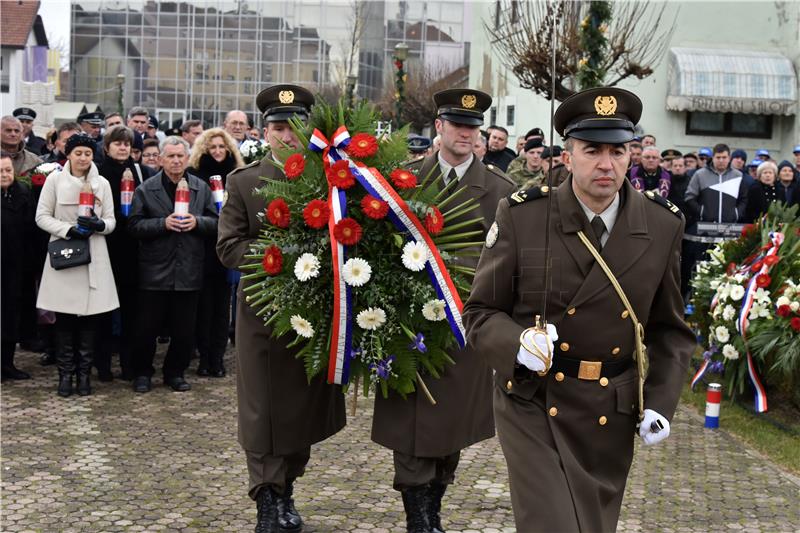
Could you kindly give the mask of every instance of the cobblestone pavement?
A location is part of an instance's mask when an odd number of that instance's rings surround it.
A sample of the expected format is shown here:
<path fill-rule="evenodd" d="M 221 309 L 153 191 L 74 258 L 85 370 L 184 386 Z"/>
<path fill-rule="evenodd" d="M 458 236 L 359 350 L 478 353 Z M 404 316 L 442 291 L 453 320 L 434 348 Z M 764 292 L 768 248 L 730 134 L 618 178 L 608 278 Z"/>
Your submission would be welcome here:
<path fill-rule="evenodd" d="M 246 495 L 246 467 L 236 439 L 235 379 L 199 378 L 188 372 L 193 388 L 189 393 L 174 393 L 154 379 L 154 390 L 148 394 L 134 394 L 127 382 L 97 383 L 93 396 L 61 398 L 56 395 L 56 368 L 38 366 L 36 354 L 19 352 L 16 365 L 34 374 L 31 381 L 2 384 L 2 531 L 82 532 L 87 531 L 150 531 L 221 532 L 252 531 L 256 508 Z M 681 407 L 673 424 L 673 436 L 656 448 L 638 449 L 627 488 L 619 530 L 649 532 L 765 531 L 800 531 L 800 482 L 749 451 L 723 431 L 704 431 L 700 417 Z M 340 434 L 313 448 L 308 472 L 297 484 L 297 503 L 310 532 L 404 533 L 404 516 L 398 495 L 391 488 L 391 453 L 370 442 L 371 400 L 359 398 L 357 414 Z M 450 532 L 514 532 L 506 467 L 496 438 L 465 450 L 454 486 L 445 496 L 444 524 Z M 227 365 L 230 370 L 234 365 L 229 352 Z"/>

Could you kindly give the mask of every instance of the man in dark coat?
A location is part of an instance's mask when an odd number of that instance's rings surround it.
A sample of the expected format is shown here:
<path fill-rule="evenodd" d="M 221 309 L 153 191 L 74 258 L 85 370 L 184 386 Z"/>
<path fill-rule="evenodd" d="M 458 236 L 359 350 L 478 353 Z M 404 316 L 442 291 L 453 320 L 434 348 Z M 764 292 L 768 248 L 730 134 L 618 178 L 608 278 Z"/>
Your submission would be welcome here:
<path fill-rule="evenodd" d="M 18 119 L 22 125 L 25 148 L 36 155 L 43 156 L 47 153 L 47 142 L 43 138 L 36 136 L 33 130 L 33 125 L 37 115 L 33 109 L 25 107 L 21 107 L 14 110 L 11 114 Z"/>
<path fill-rule="evenodd" d="M 507 147 L 508 141 L 508 132 L 504 127 L 493 125 L 487 128 L 489 135 L 487 146 L 487 152 L 484 156 L 483 161 L 484 165 L 492 165 L 501 169 L 504 173 L 509 165 L 517 156 L 516 152 Z"/>
<path fill-rule="evenodd" d="M 256 532 L 300 531 L 302 521 L 293 504 L 294 480 L 303 475 L 310 456 L 310 446 L 333 435 L 345 426 L 344 398 L 340 386 L 327 385 L 325 375 L 319 375 L 308 382 L 303 361 L 295 357 L 296 349 L 288 348 L 289 338 L 272 338 L 270 330 L 247 302 L 243 290 L 249 282 L 240 282 L 238 290 L 236 328 L 239 441 L 245 452 L 249 476 L 249 496 L 256 501 L 258 512 Z M 259 92 L 256 102 L 266 121 L 265 134 L 272 150 L 264 159 L 236 170 L 228 175 L 224 204 L 220 216 L 217 253 L 224 266 L 235 270 L 246 262 L 244 258 L 262 229 L 261 216 L 266 207 L 263 197 L 254 195 L 254 190 L 264 185 L 260 178 L 285 179 L 283 172 L 274 165 L 272 160 L 280 161 L 283 143 L 297 149 L 300 143 L 287 122 L 293 115 L 305 120 L 314 97 L 305 89 L 292 85 L 276 85 Z"/>
<path fill-rule="evenodd" d="M 646 445 L 655 444 L 669 435 L 669 424 L 677 405 L 696 338 L 684 322 L 679 283 L 679 261 L 683 222 L 679 210 L 655 192 L 637 193 L 625 176 L 629 155 L 627 147 L 641 112 L 641 102 L 634 94 L 618 88 L 598 88 L 580 92 L 564 101 L 554 116 L 555 129 L 565 138 L 564 164 L 573 172 L 566 182 L 554 190 L 539 187 L 516 193 L 500 202 L 495 220 L 484 247 L 464 316 L 470 342 L 495 368 L 494 411 L 499 439 L 508 465 L 516 526 L 519 533 L 564 531 L 597 532 L 615 531 L 632 456 L 638 413 L 644 411 L 638 432 Z M 637 405 L 638 371 L 634 362 L 636 321 L 640 321 L 649 358 L 649 373 L 643 387 L 644 405 Z M 547 301 L 550 342 L 530 328 L 535 316 L 542 315 L 543 296 Z M 631 313 L 589 248 L 597 249 L 630 303 Z M 553 364 L 545 364 L 548 346 Z M 546 231 L 549 235 L 549 253 L 545 252 Z M 544 346 L 541 359 L 531 356 Z M 544 284 L 550 268 L 550 285 Z"/>
<path fill-rule="evenodd" d="M 137 340 L 133 354 L 134 392 L 143 393 L 150 391 L 156 340 L 166 322 L 170 327 L 170 348 L 163 365 L 164 383 L 177 392 L 189 391 L 191 387 L 184 377 L 194 343 L 196 311 L 202 284 L 206 239 L 217 231 L 217 211 L 209 187 L 200 179 L 187 173 L 189 145 L 186 141 L 178 137 L 169 137 L 162 142 L 161 155 L 163 170 L 136 188 L 128 222 L 128 232 L 139 241 L 139 298 L 137 312 Z M 176 213 L 176 201 L 184 178 L 189 190 L 188 213 Z"/>
<path fill-rule="evenodd" d="M 456 365 L 447 367 L 439 379 L 429 379 L 425 381 L 437 404 L 432 406 L 424 394 L 414 393 L 404 398 L 392 392 L 385 400 L 379 393 L 376 397 L 371 440 L 394 451 L 394 488 L 402 492 L 409 532 L 425 532 L 441 530 L 439 512 L 446 487 L 453 482 L 462 449 L 495 435 L 491 409 L 491 370 L 475 350 L 468 346 L 463 350 L 455 348 L 449 352 Z M 472 198 L 479 202 L 480 208 L 458 219 L 446 221 L 449 225 L 483 216 L 483 221 L 463 230 L 480 230 L 485 234 L 492 222 L 498 201 L 516 189 L 516 185 L 493 165 L 486 166 L 473 155 L 472 148 L 483 122 L 483 112 L 491 106 L 491 97 L 483 92 L 467 89 L 452 89 L 436 93 L 433 98 L 438 110 L 436 129 L 441 138 L 441 149 L 430 156 L 416 160 L 407 167 L 417 172 L 421 179 L 431 174 L 444 176 L 446 184 L 457 179 L 458 185 L 449 189 L 454 193 L 464 187 L 467 195 L 461 195 L 456 203 Z M 460 263 L 473 269 L 477 263 L 476 258 L 463 258 Z"/>

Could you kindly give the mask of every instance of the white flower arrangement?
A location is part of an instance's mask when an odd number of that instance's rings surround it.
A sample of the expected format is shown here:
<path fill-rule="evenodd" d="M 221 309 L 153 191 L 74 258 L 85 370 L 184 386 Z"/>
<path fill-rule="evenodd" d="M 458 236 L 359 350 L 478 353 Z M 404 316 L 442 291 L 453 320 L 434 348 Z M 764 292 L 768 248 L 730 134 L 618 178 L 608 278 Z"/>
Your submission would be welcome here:
<path fill-rule="evenodd" d="M 445 301 L 437 299 L 432 299 L 425 303 L 422 309 L 422 313 L 425 319 L 432 321 L 438 321 L 446 319 L 445 306 Z"/>
<path fill-rule="evenodd" d="M 732 344 L 725 344 L 722 349 L 722 353 L 725 358 L 729 360 L 734 360 L 739 358 L 739 353 Z"/>
<path fill-rule="evenodd" d="M 313 327 L 308 320 L 305 319 L 298 315 L 293 315 L 290 319 L 290 323 L 295 332 L 300 336 L 304 338 L 312 338 L 315 332 Z"/>
<path fill-rule="evenodd" d="M 733 285 L 730 289 L 730 298 L 734 301 L 740 301 L 744 295 L 745 289 L 740 285 Z"/>
<path fill-rule="evenodd" d="M 403 246 L 402 259 L 403 265 L 409 270 L 417 272 L 423 270 L 428 260 L 428 248 L 424 243 L 418 242 L 408 242 Z"/>
<path fill-rule="evenodd" d="M 382 326 L 386 321 L 386 315 L 383 309 L 376 307 L 370 307 L 358 313 L 356 320 L 359 327 L 366 330 L 375 330 Z"/>
<path fill-rule="evenodd" d="M 319 275 L 320 261 L 316 256 L 310 253 L 304 253 L 296 260 L 294 267 L 294 274 L 298 280 L 304 282 L 316 277 Z"/>
<path fill-rule="evenodd" d="M 717 326 L 714 331 L 714 336 L 719 342 L 723 343 L 727 343 L 730 339 L 730 334 L 728 330 L 725 326 Z"/>
<path fill-rule="evenodd" d="M 347 260 L 344 265 L 342 274 L 345 282 L 349 285 L 355 287 L 360 287 L 367 283 L 371 278 L 372 269 L 368 262 L 363 259 L 356 257 Z"/>

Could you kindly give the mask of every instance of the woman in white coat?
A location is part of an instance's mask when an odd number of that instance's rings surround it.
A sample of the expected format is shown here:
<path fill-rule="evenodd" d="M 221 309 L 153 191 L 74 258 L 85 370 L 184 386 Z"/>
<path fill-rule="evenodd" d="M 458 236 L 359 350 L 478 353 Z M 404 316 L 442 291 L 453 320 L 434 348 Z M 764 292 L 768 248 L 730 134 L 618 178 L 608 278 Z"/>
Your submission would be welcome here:
<path fill-rule="evenodd" d="M 58 239 L 88 240 L 91 259 L 89 264 L 58 270 L 51 268 L 49 253 L 46 259 L 37 302 L 38 308 L 54 311 L 56 315 L 56 342 L 59 377 L 58 394 L 65 397 L 72 395 L 72 376 L 77 368 L 77 390 L 80 395 L 91 395 L 90 375 L 93 348 L 97 331 L 98 316 L 119 307 L 117 294 L 104 236 L 115 229 L 113 198 L 109 182 L 101 176 L 92 161 L 96 147 L 94 140 L 84 134 L 75 134 L 67 140 L 65 150 L 67 162 L 62 171 L 51 174 L 43 186 L 36 212 L 36 224 L 51 235 L 51 242 Z M 79 197 L 85 183 L 90 185 L 95 198 L 92 216 L 78 216 Z"/>

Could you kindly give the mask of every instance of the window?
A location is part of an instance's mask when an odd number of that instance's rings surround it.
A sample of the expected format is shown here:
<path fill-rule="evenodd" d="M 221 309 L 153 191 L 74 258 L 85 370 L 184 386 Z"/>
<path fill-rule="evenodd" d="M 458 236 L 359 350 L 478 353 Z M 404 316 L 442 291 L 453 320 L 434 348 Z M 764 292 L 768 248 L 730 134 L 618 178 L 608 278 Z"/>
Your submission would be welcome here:
<path fill-rule="evenodd" d="M 509 126 L 514 126 L 515 124 L 515 105 L 508 105 L 506 109 L 507 113 L 506 120 L 506 125 Z"/>
<path fill-rule="evenodd" d="M 764 115 L 729 113 L 692 112 L 687 113 L 686 130 L 686 135 L 705 135 L 758 138 L 768 139 L 772 137 L 772 125 L 773 119 L 772 115 Z"/>
<path fill-rule="evenodd" d="M 490 112 L 490 122 L 489 120 L 490 125 L 492 125 L 496 124 L 497 120 L 497 108 L 495 107 L 491 107 Z"/>

